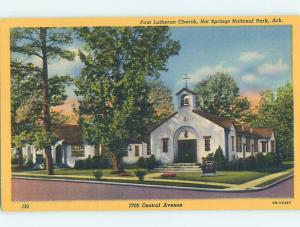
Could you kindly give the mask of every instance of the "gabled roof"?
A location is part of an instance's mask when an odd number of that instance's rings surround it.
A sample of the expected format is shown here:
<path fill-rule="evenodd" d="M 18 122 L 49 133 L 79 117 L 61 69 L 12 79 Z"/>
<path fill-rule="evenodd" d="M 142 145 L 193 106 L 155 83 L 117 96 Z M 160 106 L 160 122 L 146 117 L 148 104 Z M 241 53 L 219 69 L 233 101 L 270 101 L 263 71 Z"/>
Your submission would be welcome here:
<path fill-rule="evenodd" d="M 66 143 L 71 144 L 79 144 L 83 143 L 82 134 L 82 130 L 80 126 L 78 125 L 72 125 L 64 124 L 66 125 L 61 125 L 53 126 L 52 129 L 55 134 L 60 138 L 58 139 L 64 140 Z"/>
<path fill-rule="evenodd" d="M 177 92 L 176 95 L 177 95 L 183 91 L 186 91 L 195 95 L 197 94 L 193 91 L 187 88 L 183 88 Z"/>
<path fill-rule="evenodd" d="M 203 117 L 216 124 L 224 128 L 230 128 L 233 123 L 232 121 L 224 118 L 218 117 L 218 116 L 207 112 L 203 112 L 198 110 L 193 110 L 193 112 L 201 116 L 202 117 Z"/>
<path fill-rule="evenodd" d="M 148 133 L 150 133 L 160 126 L 161 125 L 167 121 L 178 113 L 179 112 L 174 112 L 174 113 L 170 115 L 170 116 L 154 125 L 149 127 Z"/>
<path fill-rule="evenodd" d="M 266 138 L 271 138 L 274 131 L 272 128 L 253 128 L 253 132 L 254 132 L 260 136 Z"/>

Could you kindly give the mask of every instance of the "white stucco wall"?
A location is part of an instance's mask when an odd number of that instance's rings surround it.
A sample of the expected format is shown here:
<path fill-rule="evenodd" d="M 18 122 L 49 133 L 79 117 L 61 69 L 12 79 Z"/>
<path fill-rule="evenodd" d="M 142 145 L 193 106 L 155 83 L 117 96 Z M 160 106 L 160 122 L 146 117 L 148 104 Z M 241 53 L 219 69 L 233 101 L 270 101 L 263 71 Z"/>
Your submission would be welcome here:
<path fill-rule="evenodd" d="M 140 157 L 144 157 L 145 158 L 151 155 L 147 155 L 147 144 L 143 142 L 144 143 L 138 143 L 130 144 L 128 147 L 128 156 L 123 157 L 123 162 L 126 164 L 135 164 Z M 139 148 L 139 155 L 137 156 L 135 156 L 135 146 L 138 146 Z M 131 146 L 131 150 L 130 148 Z"/>
<path fill-rule="evenodd" d="M 228 136 L 228 149 L 229 161 L 230 161 L 235 158 L 236 158 L 237 155 L 236 154 L 237 147 L 236 146 L 236 133 L 235 129 L 233 125 L 231 125 L 230 130 Z M 224 151 L 224 157 L 226 157 L 225 150 Z M 232 145 L 232 136 L 233 138 L 233 148 Z"/>
<path fill-rule="evenodd" d="M 151 132 L 151 152 L 155 155 L 156 159 L 161 161 L 163 163 L 173 163 L 175 159 L 174 148 L 178 144 L 174 143 L 174 135 L 176 131 L 180 128 L 185 126 L 193 128 L 197 133 L 197 162 L 200 163 L 202 162 L 202 158 L 207 156 L 209 153 L 213 153 L 220 146 L 225 153 L 225 135 L 224 128 L 208 120 L 193 112 L 192 112 L 190 108 L 182 108 L 178 113 Z M 210 146 L 211 148 L 210 152 L 205 151 L 204 146 L 204 140 L 203 136 L 211 136 Z M 162 150 L 162 138 L 169 138 L 168 148 L 168 152 L 164 153 Z"/>
<path fill-rule="evenodd" d="M 95 154 L 95 150 L 94 146 L 89 145 L 85 143 L 84 145 L 83 143 L 84 149 L 84 156 L 80 157 L 74 157 L 72 156 L 71 145 L 66 145 L 65 144 L 64 149 L 66 153 L 66 162 L 65 162 L 68 166 L 73 167 L 75 166 L 75 162 L 78 160 L 82 160 L 88 158 L 89 156 L 93 157 Z"/>

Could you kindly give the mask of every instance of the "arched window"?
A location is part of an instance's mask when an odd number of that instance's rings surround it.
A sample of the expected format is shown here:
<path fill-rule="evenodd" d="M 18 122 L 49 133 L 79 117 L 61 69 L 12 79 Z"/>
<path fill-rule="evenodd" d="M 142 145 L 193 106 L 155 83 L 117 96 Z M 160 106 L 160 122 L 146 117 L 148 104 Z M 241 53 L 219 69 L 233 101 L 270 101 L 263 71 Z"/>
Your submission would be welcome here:
<path fill-rule="evenodd" d="M 185 94 L 181 96 L 181 106 L 189 106 L 189 96 L 186 94 Z"/>

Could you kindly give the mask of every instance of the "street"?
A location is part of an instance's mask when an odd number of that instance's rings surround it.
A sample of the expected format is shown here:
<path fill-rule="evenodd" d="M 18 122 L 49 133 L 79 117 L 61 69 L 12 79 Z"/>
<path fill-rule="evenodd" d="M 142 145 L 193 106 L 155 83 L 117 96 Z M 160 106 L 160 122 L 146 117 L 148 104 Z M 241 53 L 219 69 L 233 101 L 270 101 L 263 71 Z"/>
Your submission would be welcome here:
<path fill-rule="evenodd" d="M 93 183 L 71 182 L 54 181 L 42 180 L 20 179 L 13 179 L 12 191 L 13 201 L 47 201 L 70 200 L 88 200 L 133 199 L 185 199 L 216 198 L 289 198 L 293 197 L 293 177 L 270 188 L 264 190 L 252 192 L 214 192 L 191 190 L 174 189 L 164 188 L 146 187 L 118 185 L 100 184 Z"/>

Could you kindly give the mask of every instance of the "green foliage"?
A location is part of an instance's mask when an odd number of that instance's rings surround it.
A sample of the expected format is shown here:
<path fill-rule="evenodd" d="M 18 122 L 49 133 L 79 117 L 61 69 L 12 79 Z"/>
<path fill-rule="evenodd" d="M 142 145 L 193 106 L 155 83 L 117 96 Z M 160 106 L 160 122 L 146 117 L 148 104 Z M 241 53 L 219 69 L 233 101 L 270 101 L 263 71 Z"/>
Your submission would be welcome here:
<path fill-rule="evenodd" d="M 281 155 L 277 153 L 273 152 L 264 155 L 261 153 L 255 154 L 255 156 L 251 156 L 244 159 L 235 159 L 228 163 L 226 169 L 229 170 L 234 170 L 238 171 L 243 170 L 260 170 L 269 169 L 273 167 L 279 167 L 283 164 L 282 163 Z"/>
<path fill-rule="evenodd" d="M 140 182 L 143 182 L 144 181 L 144 177 L 147 173 L 147 171 L 146 170 L 138 169 L 135 171 L 135 174 L 138 178 Z"/>
<path fill-rule="evenodd" d="M 152 119 L 152 123 L 156 123 L 161 121 L 169 116 L 174 113 L 175 109 L 172 99 L 172 95 L 170 90 L 162 81 L 158 79 L 153 79 L 155 80 L 149 81 L 150 90 L 149 97 L 149 102 L 152 107 L 154 111 Z"/>
<path fill-rule="evenodd" d="M 213 159 L 215 163 L 217 171 L 218 170 L 222 170 L 226 169 L 226 161 L 222 150 L 220 146 L 219 146 L 215 152 L 213 158 Z"/>
<path fill-rule="evenodd" d="M 87 28 L 88 27 L 75 30 L 85 45 L 84 51 L 80 51 L 80 57 L 85 66 L 81 71 L 81 75 L 76 82 L 76 95 L 81 98 L 79 100 L 80 105 L 79 110 L 80 120 L 83 130 L 84 139 L 88 142 L 95 145 L 102 144 L 106 152 L 112 153 L 112 159 L 113 167 L 117 172 L 121 167 L 120 163 L 125 150 L 128 146 L 129 140 L 133 138 L 140 139 L 144 138 L 147 131 L 147 125 L 152 121 L 153 115 L 153 110 L 149 100 L 149 96 L 150 90 L 149 79 L 159 77 L 161 71 L 167 71 L 166 67 L 169 57 L 178 54 L 180 47 L 179 43 L 171 38 L 168 27 L 107 27 Z"/>
<path fill-rule="evenodd" d="M 111 167 L 111 163 L 108 157 L 106 156 L 102 157 L 100 156 L 96 156 L 92 157 L 90 155 L 87 159 L 79 160 L 76 161 L 75 164 L 74 168 L 77 169 L 100 169 L 109 168 Z"/>
<path fill-rule="evenodd" d="M 99 180 L 97 181 L 101 180 L 101 179 L 103 175 L 103 173 L 99 170 L 95 170 L 97 171 L 93 171 L 93 174 L 96 180 Z"/>
<path fill-rule="evenodd" d="M 29 160 L 25 163 L 24 168 L 24 170 L 31 170 L 32 169 L 34 165 L 32 161 L 33 160 Z"/>
<path fill-rule="evenodd" d="M 158 160 L 157 162 L 154 155 L 151 155 L 151 156 L 147 158 L 141 157 L 138 159 L 136 164 L 137 168 L 144 168 L 149 170 L 153 169 L 158 166 Z"/>
<path fill-rule="evenodd" d="M 259 105 L 257 109 L 257 113 L 255 117 L 252 122 L 253 125 L 257 127 L 271 127 L 274 129 L 275 133 L 276 144 L 277 152 L 280 152 L 283 158 L 293 160 L 294 154 L 294 127 L 293 104 L 293 89 L 291 83 L 287 83 L 286 85 L 281 87 L 274 93 L 271 91 L 265 91 L 261 93 L 261 99 Z"/>
<path fill-rule="evenodd" d="M 48 73 L 48 67 L 51 62 L 61 59 L 74 60 L 74 52 L 67 50 L 65 46 L 72 43 L 71 30 L 41 27 L 39 28 L 14 28 L 11 32 L 11 44 L 10 46 L 12 54 L 11 58 L 12 100 L 12 136 L 19 136 L 24 137 L 24 134 L 32 133 L 33 143 L 40 148 L 46 148 L 47 168 L 49 174 L 54 174 L 53 164 L 51 152 L 49 152 L 49 145 L 53 143 L 54 136 L 51 132 L 51 128 L 53 121 L 50 110 L 51 106 L 61 105 L 67 97 L 65 93 L 65 87 L 71 83 L 69 76 L 53 75 L 50 79 Z M 34 61 L 42 61 L 42 66 L 40 67 L 33 64 Z M 16 138 L 16 143 L 25 140 Z M 59 119 L 57 113 L 55 119 Z"/>
<path fill-rule="evenodd" d="M 251 117 L 250 107 L 250 103 L 246 98 L 240 97 L 239 89 L 235 81 L 231 75 L 223 73 L 217 73 L 210 76 L 206 79 L 201 81 L 195 86 L 194 90 L 197 95 L 197 103 L 199 110 L 215 114 L 221 117 L 243 121 L 248 121 Z"/>

